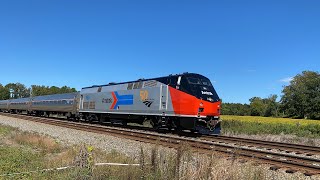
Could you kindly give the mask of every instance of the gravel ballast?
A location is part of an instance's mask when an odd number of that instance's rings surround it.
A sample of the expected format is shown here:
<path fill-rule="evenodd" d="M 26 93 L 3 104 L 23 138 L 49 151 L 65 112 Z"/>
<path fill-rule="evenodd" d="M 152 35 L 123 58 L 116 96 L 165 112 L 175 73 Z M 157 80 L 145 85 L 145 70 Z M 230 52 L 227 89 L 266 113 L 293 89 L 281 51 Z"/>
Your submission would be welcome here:
<path fill-rule="evenodd" d="M 23 131 L 34 132 L 51 136 L 63 144 L 73 144 L 75 145 L 83 143 L 99 148 L 108 152 L 115 150 L 119 152 L 130 156 L 134 155 L 138 155 L 141 147 L 149 151 L 153 146 L 153 145 L 136 141 L 125 139 L 103 134 L 99 134 L 88 132 L 72 129 L 61 127 L 45 124 L 29 121 L 15 118 L 3 116 L 0 115 L 0 124 L 6 125 L 18 128 Z"/>

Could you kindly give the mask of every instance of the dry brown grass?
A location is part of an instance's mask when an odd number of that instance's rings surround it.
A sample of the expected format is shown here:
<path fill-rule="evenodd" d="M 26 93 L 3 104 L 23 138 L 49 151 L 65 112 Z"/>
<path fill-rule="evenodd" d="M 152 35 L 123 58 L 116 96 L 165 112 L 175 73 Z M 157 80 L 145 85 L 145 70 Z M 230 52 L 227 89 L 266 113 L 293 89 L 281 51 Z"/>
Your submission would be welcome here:
<path fill-rule="evenodd" d="M 74 160 L 74 158 L 77 154 L 77 149 L 73 147 L 74 148 L 68 148 L 63 151 L 59 153 L 52 154 L 48 156 L 47 157 L 47 163 L 46 163 L 48 168 L 52 167 L 67 166 L 72 164 Z"/>
<path fill-rule="evenodd" d="M 18 143 L 19 144 L 23 145 L 27 145 L 31 146 L 40 150 L 44 153 L 51 153 L 58 152 L 61 150 L 61 146 L 53 139 L 49 137 L 45 136 L 42 136 L 38 134 L 26 132 L 20 133 L 19 132 L 17 133 L 12 134 L 11 139 Z"/>
<path fill-rule="evenodd" d="M 198 154 L 193 161 L 195 162 L 185 162 L 184 170 L 180 179 L 209 179 L 226 180 L 247 179 L 249 180 L 258 179 L 260 180 L 267 179 L 266 175 L 266 171 L 261 169 L 261 167 L 256 167 L 249 163 L 245 164 L 238 163 L 237 161 L 229 160 L 222 159 L 217 157 L 217 155 L 213 153 L 209 158 Z"/>
<path fill-rule="evenodd" d="M 260 165 L 254 162 L 246 162 L 244 163 L 240 162 L 236 152 L 233 158 L 227 159 L 214 152 L 210 156 L 203 154 L 195 153 L 186 145 L 185 145 L 174 152 L 169 152 L 163 149 L 153 149 L 149 152 L 143 152 L 143 160 L 139 160 L 144 163 L 144 169 L 143 179 L 179 179 L 183 180 L 196 179 L 233 180 L 237 180 L 241 179 L 246 180 L 291 179 L 309 179 L 300 173 L 290 174 L 285 173 L 284 170 L 278 171 L 271 171 L 267 165 Z M 152 168 L 157 167 L 155 171 Z M 320 176 L 312 178 L 316 179 Z M 153 164 L 154 161 L 157 164 Z"/>

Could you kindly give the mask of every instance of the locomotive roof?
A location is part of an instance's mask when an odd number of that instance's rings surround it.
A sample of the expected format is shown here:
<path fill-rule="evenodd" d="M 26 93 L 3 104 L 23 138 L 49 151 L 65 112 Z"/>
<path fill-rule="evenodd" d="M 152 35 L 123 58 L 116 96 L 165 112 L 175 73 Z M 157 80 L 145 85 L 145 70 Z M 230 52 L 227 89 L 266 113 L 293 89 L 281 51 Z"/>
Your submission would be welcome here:
<path fill-rule="evenodd" d="M 157 79 L 172 77 L 185 75 L 192 76 L 200 76 L 205 77 L 201 75 L 196 73 L 191 73 L 185 72 L 187 73 L 177 74 L 171 74 L 167 76 L 164 76 L 155 78 L 143 79 L 139 79 L 134 81 L 130 81 L 117 83 L 112 82 L 108 84 L 102 85 L 95 85 L 87 87 L 83 87 L 82 89 L 84 89 L 96 87 L 109 86 L 122 84 L 131 83 L 142 81 L 155 80 L 159 80 Z"/>

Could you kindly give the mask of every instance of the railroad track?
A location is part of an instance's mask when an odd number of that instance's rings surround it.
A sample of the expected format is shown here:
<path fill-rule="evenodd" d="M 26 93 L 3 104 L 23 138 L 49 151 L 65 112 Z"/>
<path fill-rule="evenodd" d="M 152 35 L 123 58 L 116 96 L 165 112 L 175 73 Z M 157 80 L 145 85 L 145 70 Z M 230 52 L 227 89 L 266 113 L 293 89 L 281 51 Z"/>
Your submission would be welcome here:
<path fill-rule="evenodd" d="M 320 147 L 311 146 L 295 144 L 286 143 L 269 141 L 260 140 L 243 138 L 226 136 L 213 136 L 215 137 L 209 136 L 202 136 L 201 139 L 213 142 L 224 143 L 233 143 L 236 145 L 243 145 L 249 147 L 255 147 L 259 149 L 274 150 L 276 150 L 287 153 L 292 153 L 298 155 L 303 155 L 311 157 L 312 156 L 316 155 L 320 155 Z"/>
<path fill-rule="evenodd" d="M 73 122 L 48 118 L 11 114 L 0 113 L 2 115 L 48 124 L 58 126 L 96 133 L 105 134 L 138 141 L 142 142 L 155 144 L 158 143 L 164 146 L 175 148 L 179 148 L 184 143 L 188 144 L 193 150 L 205 153 L 211 154 L 215 151 L 232 157 L 251 161 L 253 160 L 262 163 L 269 164 L 273 170 L 285 168 L 287 172 L 294 172 L 299 171 L 305 173 L 305 175 L 309 175 L 320 174 L 320 159 L 284 153 L 273 152 L 247 147 L 226 144 L 225 141 L 228 141 L 228 137 L 224 136 L 218 137 L 209 137 L 209 136 L 198 138 L 176 136 L 145 131 L 141 131 L 98 125 Z M 295 148 L 304 151 L 310 150 L 312 146 L 303 146 Z M 236 140 L 239 142 L 249 142 L 249 140 L 241 138 Z M 312 149 L 313 153 L 319 153 L 320 150 Z M 281 143 L 280 148 L 287 148 Z M 259 144 L 257 141 L 253 140 L 253 143 Z M 273 147 L 274 147 L 279 143 L 274 143 Z M 269 143 L 261 144 L 265 146 Z M 215 138 L 220 139 L 218 142 Z"/>

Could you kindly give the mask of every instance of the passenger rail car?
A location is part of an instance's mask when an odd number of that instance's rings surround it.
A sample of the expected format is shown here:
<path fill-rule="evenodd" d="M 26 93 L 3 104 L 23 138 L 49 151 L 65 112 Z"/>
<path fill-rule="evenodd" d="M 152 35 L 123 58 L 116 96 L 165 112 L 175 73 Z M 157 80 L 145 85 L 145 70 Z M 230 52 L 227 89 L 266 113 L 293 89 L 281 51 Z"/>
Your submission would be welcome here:
<path fill-rule="evenodd" d="M 15 113 L 22 113 L 20 112 L 28 110 L 29 106 L 30 98 L 22 98 L 18 99 L 13 99 L 9 101 L 8 108 L 10 112 Z"/>
<path fill-rule="evenodd" d="M 0 100 L 0 112 L 9 112 L 9 106 L 8 108 L 9 102 L 9 100 Z"/>
<path fill-rule="evenodd" d="M 28 114 L 32 114 L 40 116 L 47 116 L 47 117 L 51 114 L 60 114 L 65 116 L 69 118 L 75 118 L 78 113 L 77 99 L 79 92 L 73 93 L 59 94 L 42 96 L 38 96 L 30 98 L 22 98 L 18 99 L 4 100 L 0 101 L 0 111 L 7 112 L 16 113 L 20 113 L 25 112 Z"/>
<path fill-rule="evenodd" d="M 60 114 L 65 116 L 68 118 L 72 118 L 76 117 L 77 113 L 77 101 L 78 93 L 67 93 L 65 94 L 58 94 L 42 96 L 38 96 L 31 98 L 31 106 L 29 109 L 29 113 L 34 114 L 48 116 L 51 114 Z"/>

